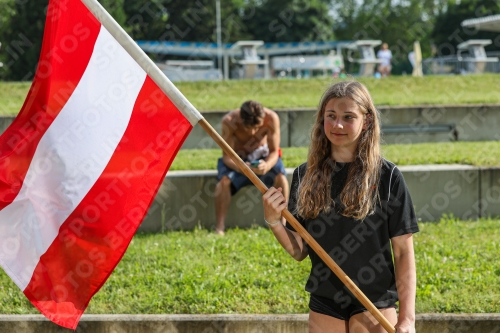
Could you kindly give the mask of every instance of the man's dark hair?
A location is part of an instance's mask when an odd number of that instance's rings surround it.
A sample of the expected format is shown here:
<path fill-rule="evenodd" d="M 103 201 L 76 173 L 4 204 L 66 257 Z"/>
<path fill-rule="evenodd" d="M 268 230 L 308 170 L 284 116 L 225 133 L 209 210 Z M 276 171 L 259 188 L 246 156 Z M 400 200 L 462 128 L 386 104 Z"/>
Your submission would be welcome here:
<path fill-rule="evenodd" d="M 264 110 L 261 104 L 256 101 L 251 100 L 243 103 L 240 108 L 240 115 L 242 122 L 245 127 L 252 127 L 258 124 L 260 124 L 265 115 Z"/>

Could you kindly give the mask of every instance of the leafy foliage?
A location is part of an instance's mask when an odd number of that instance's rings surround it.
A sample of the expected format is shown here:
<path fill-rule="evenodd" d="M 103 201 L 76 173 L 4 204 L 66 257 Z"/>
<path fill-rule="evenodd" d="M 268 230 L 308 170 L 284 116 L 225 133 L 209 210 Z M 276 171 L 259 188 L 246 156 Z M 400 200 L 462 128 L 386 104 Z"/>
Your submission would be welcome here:
<path fill-rule="evenodd" d="M 33 78 L 40 55 L 45 22 L 45 17 L 49 0 L 43 0 L 31 1 L 23 0 L 0 0 L 0 36 L 2 44 L 1 53 L 3 57 L 4 66 L 0 71 L 0 77 L 15 81 L 25 81 Z M 100 2 L 117 21 L 118 23 L 123 25 L 126 17 L 123 8 L 124 0 L 101 0 Z"/>
<path fill-rule="evenodd" d="M 4 1 L 4 5 L 8 8 L 10 15 L 7 19 L 5 15 L 2 15 L 3 19 L 7 22 L 1 33 L 2 41 L 2 53 L 4 57 L 4 68 L 0 69 L 5 71 L 2 76 L 6 77 L 11 80 L 30 80 L 34 75 L 41 49 L 45 18 L 46 9 L 48 4 L 48 0 L 38 1 L 13 1 Z"/>
<path fill-rule="evenodd" d="M 328 13 L 328 1 L 322 0 L 290 0 L 268 1 L 221 0 L 221 35 L 223 43 L 233 43 L 239 40 L 262 40 L 266 42 L 287 41 L 303 41 L 318 40 L 320 33 L 322 39 L 330 40 L 333 36 L 331 27 L 332 20 Z M 169 41 L 185 41 L 216 42 L 216 6 L 214 0 L 172 0 L 168 1 L 155 0 L 153 1 L 129 1 L 125 3 L 125 10 L 128 16 L 127 25 L 132 28 L 134 38 L 139 39 Z"/>
<path fill-rule="evenodd" d="M 162 36 L 157 36 L 158 40 L 175 41 L 216 42 L 216 8 L 215 1 L 211 0 L 195 0 L 183 1 L 175 0 L 164 4 L 168 15 L 166 24 L 161 32 Z M 232 0 L 230 1 L 221 1 L 221 34 L 223 43 L 230 43 L 240 40 L 253 39 L 253 37 L 248 31 L 245 21 L 251 17 L 251 13 L 247 15 L 245 3 L 240 0 Z"/>
<path fill-rule="evenodd" d="M 476 18 L 496 14 L 500 12 L 500 5 L 497 1 L 491 0 L 465 0 L 454 3 L 450 3 L 446 11 L 439 14 L 436 19 L 432 34 L 435 46 L 435 51 L 437 56 L 442 56 L 456 54 L 457 50 L 456 46 L 462 42 L 471 39 L 492 39 L 493 45 L 486 47 L 492 49 L 497 49 L 500 45 L 500 34 L 492 32 L 480 31 L 473 28 L 465 28 L 461 26 L 461 22 L 467 19 Z"/>
<path fill-rule="evenodd" d="M 14 9 L 14 0 L 0 0 L 0 53 L 0 61 L 5 65 L 2 67 L 0 67 L 0 79 L 7 77 L 7 67 L 5 66 L 7 58 L 5 49 L 7 44 L 4 42 L 7 40 L 7 36 L 12 33 L 10 27 L 10 23 L 11 19 L 15 12 Z"/>
<path fill-rule="evenodd" d="M 129 32 L 134 39 L 139 40 L 153 40 L 162 39 L 162 36 L 168 17 L 167 9 L 163 6 L 165 1 L 161 0 L 136 0 L 134 1 L 125 1 L 123 7 L 126 17 L 126 25 L 129 29 Z"/>
<path fill-rule="evenodd" d="M 333 21 L 332 17 L 328 15 L 329 1 L 321 0 L 276 0 L 274 1 L 265 1 L 259 6 L 255 6 L 255 13 L 251 19 L 247 23 L 249 30 L 253 32 L 254 39 L 261 39 L 267 42 L 288 42 L 311 41 L 329 41 L 333 39 Z"/>

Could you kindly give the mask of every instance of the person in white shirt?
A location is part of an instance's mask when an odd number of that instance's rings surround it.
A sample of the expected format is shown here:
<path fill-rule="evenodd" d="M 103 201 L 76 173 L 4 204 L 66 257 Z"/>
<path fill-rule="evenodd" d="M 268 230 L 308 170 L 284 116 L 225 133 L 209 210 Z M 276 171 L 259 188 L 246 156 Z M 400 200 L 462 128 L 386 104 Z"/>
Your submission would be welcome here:
<path fill-rule="evenodd" d="M 389 49 L 387 43 L 383 43 L 380 50 L 377 53 L 377 58 L 381 60 L 381 62 L 379 65 L 379 71 L 383 77 L 385 76 L 389 76 L 391 72 L 391 69 L 392 53 Z"/>

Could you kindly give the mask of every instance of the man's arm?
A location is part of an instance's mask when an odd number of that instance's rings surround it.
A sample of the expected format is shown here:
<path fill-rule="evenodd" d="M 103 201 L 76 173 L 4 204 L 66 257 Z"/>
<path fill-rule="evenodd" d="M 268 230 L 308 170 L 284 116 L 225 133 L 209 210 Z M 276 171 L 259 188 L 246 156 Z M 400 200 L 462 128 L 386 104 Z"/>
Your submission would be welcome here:
<path fill-rule="evenodd" d="M 261 163 L 257 169 L 260 171 L 258 174 L 265 174 L 271 170 L 275 166 L 278 161 L 279 156 L 280 136 L 280 123 L 278 115 L 273 111 L 267 108 L 266 111 L 269 111 L 270 119 L 267 125 L 269 129 L 267 136 L 267 142 L 269 150 L 269 155 L 264 159 L 264 163 Z"/>
<path fill-rule="evenodd" d="M 231 148 L 235 148 L 234 126 L 231 122 L 231 119 L 227 116 L 225 116 L 222 121 L 221 132 L 222 132 L 221 136 Z M 223 150 L 223 161 L 225 165 L 231 169 L 241 173 L 241 171 L 239 168 L 227 154 Z"/>

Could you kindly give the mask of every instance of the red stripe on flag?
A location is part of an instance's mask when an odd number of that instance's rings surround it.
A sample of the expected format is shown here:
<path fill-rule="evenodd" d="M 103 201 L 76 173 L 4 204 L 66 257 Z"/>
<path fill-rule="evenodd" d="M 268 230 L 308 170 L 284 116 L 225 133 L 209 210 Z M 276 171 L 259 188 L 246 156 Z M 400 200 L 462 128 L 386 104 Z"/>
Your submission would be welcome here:
<path fill-rule="evenodd" d="M 94 45 L 100 30 L 101 25 L 90 13 L 81 1 L 61 0 L 50 2 L 47 12 L 47 16 L 41 53 L 35 77 L 26 100 L 20 112 L 12 124 L 0 137 L 0 210 L 11 203 L 18 194 L 29 166 L 41 137 L 64 106 L 78 84 L 86 68 L 93 51 Z"/>
<path fill-rule="evenodd" d="M 186 119 L 148 76 L 136 101 L 129 125 L 113 156 L 101 176 L 80 204 L 59 229 L 59 235 L 41 258 L 27 287 L 24 292 L 30 301 L 47 317 L 61 326 L 75 329 L 80 317 L 94 294 L 99 290 L 122 257 L 132 237 L 146 213 L 173 159 L 192 128 L 191 124 Z"/>

